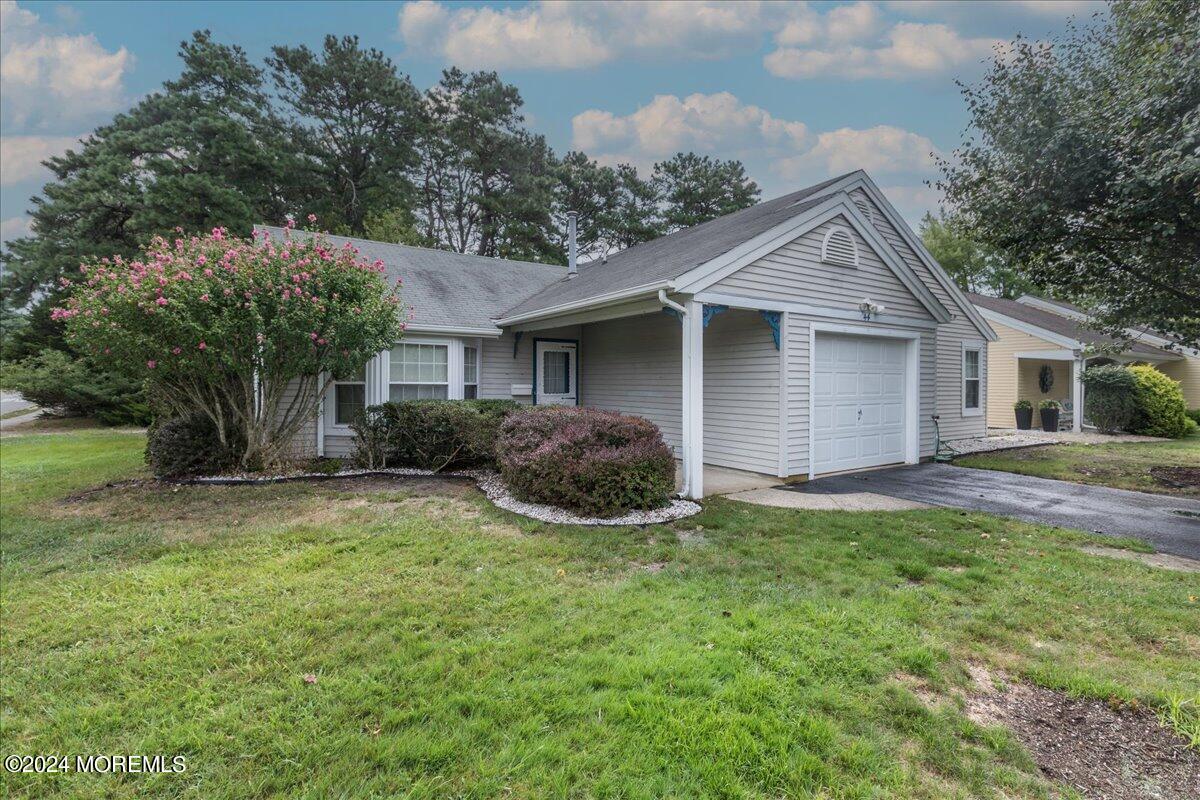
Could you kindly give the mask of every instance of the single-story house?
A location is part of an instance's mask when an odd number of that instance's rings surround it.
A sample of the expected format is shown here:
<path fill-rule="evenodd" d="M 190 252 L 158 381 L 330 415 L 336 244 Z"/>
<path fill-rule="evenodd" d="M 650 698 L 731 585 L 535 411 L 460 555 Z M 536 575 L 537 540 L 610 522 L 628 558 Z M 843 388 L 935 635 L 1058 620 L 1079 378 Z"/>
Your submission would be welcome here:
<path fill-rule="evenodd" d="M 411 318 L 403 341 L 332 386 L 302 443 L 309 452 L 343 456 L 353 447 L 349 423 L 357 409 L 393 398 L 511 398 L 524 403 L 578 405 L 640 415 L 656 423 L 681 461 L 685 497 L 704 496 L 704 464 L 792 479 L 891 464 L 916 462 L 935 453 L 935 414 L 945 440 L 985 434 L 987 342 L 996 336 L 972 303 L 953 283 L 869 177 L 856 171 L 584 264 L 565 267 L 503 260 L 352 239 L 365 258 L 383 260 L 390 278 L 402 278 Z"/>
<path fill-rule="evenodd" d="M 987 345 L 987 418 L 989 427 L 1014 427 L 1013 404 L 1020 399 L 1031 401 L 1035 408 L 1041 400 L 1054 399 L 1064 406 L 1063 423 L 1078 432 L 1087 424 L 1083 414 L 1084 389 L 1079 375 L 1088 366 L 1105 363 L 1147 363 L 1180 382 L 1189 408 L 1200 407 L 1200 351 L 1167 349 L 1168 340 L 1147 331 L 1128 331 L 1133 341 L 1122 348 L 1113 337 L 1086 328 L 1087 313 L 1074 305 L 1029 295 L 1012 300 L 969 294 L 971 300 L 999 337 Z"/>

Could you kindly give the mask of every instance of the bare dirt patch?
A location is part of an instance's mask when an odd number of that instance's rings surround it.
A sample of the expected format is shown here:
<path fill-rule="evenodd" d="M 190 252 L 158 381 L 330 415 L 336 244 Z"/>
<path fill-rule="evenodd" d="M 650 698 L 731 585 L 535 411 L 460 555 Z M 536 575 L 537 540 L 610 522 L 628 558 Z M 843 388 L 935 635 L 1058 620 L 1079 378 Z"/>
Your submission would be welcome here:
<path fill-rule="evenodd" d="M 1149 566 L 1169 570 L 1192 573 L 1200 573 L 1200 561 L 1184 557 L 1160 553 L 1143 553 L 1095 545 L 1085 545 L 1079 549 L 1087 554 L 1140 562 Z"/>
<path fill-rule="evenodd" d="M 1149 471 L 1151 476 L 1161 484 L 1170 488 L 1200 490 L 1200 467 L 1193 467 L 1183 466 L 1175 467 L 1162 466 L 1152 467 Z"/>
<path fill-rule="evenodd" d="M 1073 698 L 1061 692 L 1021 683 L 1009 683 L 1000 691 L 995 690 L 995 676 L 975 665 L 970 670 L 978 692 L 966 699 L 966 715 L 977 723 L 986 726 L 1003 725 L 1014 731 L 1047 779 L 1072 787 L 1089 800 L 1194 800 L 1200 796 L 1200 752 L 1188 748 L 1182 738 L 1161 724 L 1153 712 L 1143 707 L 1117 706 L 1091 699 Z"/>

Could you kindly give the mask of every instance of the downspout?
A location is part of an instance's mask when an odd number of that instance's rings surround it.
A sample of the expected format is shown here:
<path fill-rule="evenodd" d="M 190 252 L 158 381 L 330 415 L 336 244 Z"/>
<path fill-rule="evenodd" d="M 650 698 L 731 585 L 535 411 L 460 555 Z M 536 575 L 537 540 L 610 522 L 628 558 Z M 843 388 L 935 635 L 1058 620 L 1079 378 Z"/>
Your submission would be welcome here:
<path fill-rule="evenodd" d="M 679 494 L 683 497 L 689 497 L 692 493 L 692 477 L 690 473 L 690 460 L 689 455 L 691 431 L 690 420 L 690 380 L 687 340 L 688 333 L 687 324 L 687 307 L 668 299 L 665 289 L 658 289 L 657 298 L 662 305 L 677 312 L 680 318 L 684 349 L 681 364 L 683 384 L 681 394 L 681 430 L 683 445 L 681 455 L 683 479 L 683 485 Z"/>

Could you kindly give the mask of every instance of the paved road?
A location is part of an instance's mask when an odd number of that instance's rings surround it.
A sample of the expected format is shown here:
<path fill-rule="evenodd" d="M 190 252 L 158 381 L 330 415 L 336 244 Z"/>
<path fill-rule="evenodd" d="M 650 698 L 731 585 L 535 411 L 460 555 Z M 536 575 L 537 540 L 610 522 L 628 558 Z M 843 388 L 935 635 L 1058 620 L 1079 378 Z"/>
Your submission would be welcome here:
<path fill-rule="evenodd" d="M 34 404 L 26 400 L 18 394 L 6 392 L 0 393 L 0 415 L 13 411 L 25 408 L 33 408 Z"/>
<path fill-rule="evenodd" d="M 1160 551 L 1200 560 L 1200 501 L 1064 482 L 997 471 L 962 468 L 944 464 L 929 463 L 823 478 L 789 487 L 793 491 L 827 493 L 872 492 L 936 505 L 977 510 L 1055 526 L 1079 529 L 1111 536 L 1128 536 L 1146 541 Z"/>

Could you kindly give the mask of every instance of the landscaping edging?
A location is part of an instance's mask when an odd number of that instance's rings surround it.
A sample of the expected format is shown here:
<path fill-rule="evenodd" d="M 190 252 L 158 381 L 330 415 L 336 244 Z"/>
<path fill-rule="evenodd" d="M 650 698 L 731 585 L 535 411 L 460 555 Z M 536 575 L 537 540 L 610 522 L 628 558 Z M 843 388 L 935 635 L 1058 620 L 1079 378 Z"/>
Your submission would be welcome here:
<path fill-rule="evenodd" d="M 695 515 L 703 508 L 696 502 L 675 498 L 664 508 L 649 510 L 635 510 L 618 517 L 607 518 L 582 516 L 554 506 L 521 501 L 511 494 L 497 473 L 487 470 L 473 470 L 453 472 L 436 472 L 411 468 L 386 468 L 381 469 L 345 470 L 334 473 L 298 473 L 272 476 L 236 475 L 193 478 L 178 483 L 209 485 L 254 485 L 306 480 L 321 480 L 373 476 L 469 478 L 473 480 L 491 503 L 499 508 L 540 521 L 559 524 L 594 526 L 619 526 L 659 524 Z"/>

